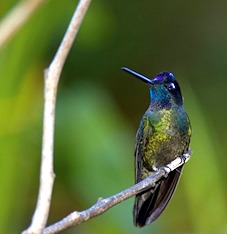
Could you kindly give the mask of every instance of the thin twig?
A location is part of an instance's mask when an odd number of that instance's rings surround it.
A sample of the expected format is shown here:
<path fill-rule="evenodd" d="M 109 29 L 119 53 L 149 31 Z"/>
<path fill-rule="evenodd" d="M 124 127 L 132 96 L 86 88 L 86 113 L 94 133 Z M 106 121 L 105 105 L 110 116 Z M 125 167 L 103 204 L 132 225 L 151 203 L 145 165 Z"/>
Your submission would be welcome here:
<path fill-rule="evenodd" d="M 3 19 L 0 23 L 0 48 L 2 48 L 7 41 L 25 24 L 30 17 L 45 1 L 46 0 L 24 0 L 22 1 L 21 1 L 16 5 L 13 8 Z"/>
<path fill-rule="evenodd" d="M 58 233 L 71 227 L 79 224 L 97 216 L 103 213 L 107 210 L 125 200 L 154 186 L 156 182 L 162 178 L 167 176 L 169 172 L 174 170 L 186 162 L 190 159 L 191 151 L 180 157 L 177 158 L 170 163 L 164 167 L 162 167 L 156 172 L 147 178 L 135 185 L 119 193 L 108 198 L 103 199 L 99 199 L 97 203 L 88 209 L 80 212 L 75 211 L 70 214 L 66 217 L 60 221 L 44 229 L 44 234 L 51 234 Z"/>
<path fill-rule="evenodd" d="M 22 233 L 25 234 L 38 234 L 42 233 L 47 221 L 48 217 L 52 194 L 54 180 L 53 159 L 54 132 L 55 112 L 55 108 L 57 88 L 62 69 L 68 54 L 70 50 L 76 35 L 87 10 L 91 0 L 80 0 L 61 44 L 52 62 L 47 70 L 46 69 L 45 76 L 44 99 L 45 99 L 44 106 L 44 114 L 43 133 L 42 152 L 42 156 L 40 178 L 40 185 L 38 198 L 36 208 L 33 217 L 32 222 L 29 228 Z"/>

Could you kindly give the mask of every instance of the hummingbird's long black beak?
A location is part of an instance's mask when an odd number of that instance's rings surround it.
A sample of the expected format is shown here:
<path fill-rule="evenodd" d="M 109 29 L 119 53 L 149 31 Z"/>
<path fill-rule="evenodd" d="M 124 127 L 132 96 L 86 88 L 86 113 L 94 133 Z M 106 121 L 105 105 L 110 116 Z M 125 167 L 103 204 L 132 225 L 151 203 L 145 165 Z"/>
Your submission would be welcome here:
<path fill-rule="evenodd" d="M 132 70 L 128 68 L 124 67 L 120 68 L 124 71 L 125 71 L 134 76 L 138 78 L 146 83 L 151 84 L 153 84 L 153 82 L 147 77 Z"/>

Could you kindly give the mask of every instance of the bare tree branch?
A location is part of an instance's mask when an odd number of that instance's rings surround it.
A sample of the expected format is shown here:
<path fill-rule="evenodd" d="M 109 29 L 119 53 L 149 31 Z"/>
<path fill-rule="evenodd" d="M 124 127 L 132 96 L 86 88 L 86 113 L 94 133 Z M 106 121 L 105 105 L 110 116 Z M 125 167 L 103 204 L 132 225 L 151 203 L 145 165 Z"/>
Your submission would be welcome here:
<path fill-rule="evenodd" d="M 0 23 L 0 48 L 2 48 L 7 41 L 25 24 L 30 17 L 45 1 L 46 0 L 24 0 L 22 1 L 21 1 L 16 5 L 14 7 L 3 19 Z"/>
<path fill-rule="evenodd" d="M 38 234 L 42 233 L 47 221 L 49 213 L 49 210 L 52 194 L 54 179 L 55 177 L 53 169 L 53 156 L 54 134 L 55 110 L 56 97 L 58 82 L 66 59 L 86 12 L 90 4 L 91 0 L 80 0 L 65 35 L 61 44 L 52 62 L 49 67 L 45 72 L 44 103 L 44 112 L 43 133 L 42 152 L 42 156 L 40 178 L 40 185 L 38 198 L 36 208 L 33 217 L 32 222 L 29 228 L 22 233 L 24 234 Z"/>
<path fill-rule="evenodd" d="M 159 168 L 156 172 L 147 178 L 131 187 L 117 194 L 105 199 L 100 198 L 97 203 L 88 209 L 80 212 L 75 211 L 60 221 L 44 229 L 44 234 L 51 234 L 58 233 L 71 227 L 79 224 L 97 216 L 103 213 L 107 210 L 119 203 L 129 198 L 150 188 L 154 186 L 156 182 L 162 178 L 167 176 L 170 172 L 174 170 L 186 162 L 190 159 L 191 150 L 182 156 L 177 158 L 170 163 L 164 167 Z"/>

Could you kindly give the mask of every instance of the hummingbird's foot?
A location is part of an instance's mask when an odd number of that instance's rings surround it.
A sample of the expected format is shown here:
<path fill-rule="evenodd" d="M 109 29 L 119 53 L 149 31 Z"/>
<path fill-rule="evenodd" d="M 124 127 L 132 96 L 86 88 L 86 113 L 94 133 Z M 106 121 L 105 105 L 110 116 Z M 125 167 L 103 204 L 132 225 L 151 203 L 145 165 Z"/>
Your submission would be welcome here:
<path fill-rule="evenodd" d="M 152 170 L 156 172 L 156 170 L 157 172 L 159 168 L 154 164 L 152 166 Z"/>
<path fill-rule="evenodd" d="M 189 150 L 186 152 L 181 156 L 180 156 L 184 164 L 186 162 L 190 159 L 190 157 L 192 154 L 192 150 Z"/>
<path fill-rule="evenodd" d="M 164 178 L 167 178 L 169 174 L 172 170 L 168 165 L 162 167 L 159 169 L 162 169 L 165 173 Z"/>
<path fill-rule="evenodd" d="M 174 161 L 170 162 L 169 164 L 162 167 L 159 169 L 162 169 L 165 173 L 164 177 L 167 177 L 170 172 L 174 170 L 179 171 L 180 174 L 181 172 L 181 170 L 178 170 L 178 168 L 175 169 L 175 167 L 173 168 L 174 165 L 176 165 L 175 159 Z M 178 161 L 180 158 L 181 162 L 180 165 L 182 165 L 189 160 L 192 153 L 192 152 L 193 151 L 189 150 L 182 155 L 178 157 Z M 179 160 L 178 163 L 179 165 Z"/>

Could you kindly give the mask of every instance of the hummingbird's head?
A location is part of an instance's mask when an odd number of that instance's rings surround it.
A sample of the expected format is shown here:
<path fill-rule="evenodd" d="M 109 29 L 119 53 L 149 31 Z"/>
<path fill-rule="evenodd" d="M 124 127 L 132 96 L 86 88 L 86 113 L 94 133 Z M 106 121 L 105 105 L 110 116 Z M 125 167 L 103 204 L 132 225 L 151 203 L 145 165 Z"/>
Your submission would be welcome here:
<path fill-rule="evenodd" d="M 155 88 L 154 87 L 157 89 L 161 89 L 163 93 L 163 94 L 168 95 L 168 93 L 177 105 L 182 105 L 183 101 L 181 92 L 180 87 L 178 83 L 173 74 L 173 73 L 166 71 L 164 71 L 155 76 L 154 79 L 151 80 L 151 84 L 150 85 L 152 90 L 151 91 Z"/>
<path fill-rule="evenodd" d="M 124 67 L 121 69 L 133 75 L 146 83 L 148 83 L 150 87 L 150 91 L 151 101 L 154 100 L 157 102 L 160 100 L 161 101 L 167 103 L 167 101 L 173 100 L 177 105 L 182 105 L 183 101 L 180 88 L 178 83 L 173 74 L 173 73 L 166 71 L 162 72 L 157 75 L 152 79 L 148 79 L 150 78 Z"/>

